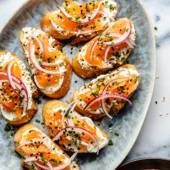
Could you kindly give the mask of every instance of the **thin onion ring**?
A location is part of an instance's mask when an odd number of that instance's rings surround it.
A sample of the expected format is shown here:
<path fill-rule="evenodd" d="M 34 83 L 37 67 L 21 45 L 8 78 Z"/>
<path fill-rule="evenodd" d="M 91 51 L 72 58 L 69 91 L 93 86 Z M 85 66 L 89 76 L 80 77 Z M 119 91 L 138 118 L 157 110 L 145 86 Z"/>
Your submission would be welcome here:
<path fill-rule="evenodd" d="M 33 44 L 31 44 L 30 51 L 30 58 L 34 66 L 39 70 L 45 73 L 50 74 L 55 74 L 53 75 L 58 74 L 60 74 L 65 72 L 67 70 L 57 71 L 59 72 L 50 71 L 43 69 L 39 64 L 36 59 L 34 54 L 35 50 L 35 45 Z"/>
<path fill-rule="evenodd" d="M 97 148 L 97 155 L 99 152 L 99 145 L 97 140 L 95 136 L 90 132 L 83 128 L 74 126 L 71 126 L 64 128 L 60 130 L 57 134 L 52 140 L 55 141 L 59 139 L 63 134 L 64 131 L 71 131 L 69 130 L 74 131 L 81 133 L 83 132 L 90 136 L 96 144 Z"/>
<path fill-rule="evenodd" d="M 126 29 L 123 35 L 119 38 L 113 40 L 109 42 L 103 42 L 103 44 L 111 46 L 116 45 L 118 45 L 125 41 L 129 38 L 131 32 L 131 28 L 129 23 L 127 20 Z"/>
<path fill-rule="evenodd" d="M 98 13 L 100 8 L 100 4 L 101 6 L 100 2 L 97 8 L 97 10 L 96 8 L 92 14 L 89 13 L 89 15 L 87 14 L 86 18 L 82 19 L 84 18 L 80 19 L 82 20 L 76 21 L 75 17 L 74 20 L 69 20 L 75 23 L 85 24 L 94 19 Z M 63 7 L 57 7 L 63 14 L 65 17 L 69 19 L 69 18 L 73 18 L 72 17 L 69 13 L 67 13 Z M 90 21 L 89 19 L 90 16 Z"/>
<path fill-rule="evenodd" d="M 103 94 L 104 96 L 107 89 L 110 85 L 112 83 L 116 82 L 120 82 L 125 80 L 128 78 L 118 78 L 120 79 L 116 79 L 109 82 L 104 88 L 102 92 L 102 96 Z M 114 117 L 110 116 L 105 107 L 104 99 L 102 100 L 101 101 L 101 105 L 103 110 L 106 115 L 107 116 L 111 119 Z"/>
<path fill-rule="evenodd" d="M 95 103 L 98 101 L 101 101 L 102 99 L 109 98 L 120 98 L 127 101 L 131 104 L 132 104 L 130 100 L 126 97 L 122 95 L 118 94 L 104 94 L 106 95 L 102 95 L 98 96 L 89 102 L 84 108 L 84 110 L 86 110 L 90 107 Z"/>

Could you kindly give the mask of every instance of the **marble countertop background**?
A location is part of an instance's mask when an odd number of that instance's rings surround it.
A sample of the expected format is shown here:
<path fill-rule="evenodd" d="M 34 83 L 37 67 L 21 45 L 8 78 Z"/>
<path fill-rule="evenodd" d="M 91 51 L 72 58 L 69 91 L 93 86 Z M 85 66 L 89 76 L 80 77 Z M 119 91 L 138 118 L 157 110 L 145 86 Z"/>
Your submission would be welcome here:
<path fill-rule="evenodd" d="M 146 8 L 150 16 L 152 23 L 155 28 L 154 32 L 156 37 L 157 57 L 157 64 L 155 82 L 155 86 L 150 106 L 144 123 L 140 133 L 133 147 L 124 162 L 127 162 L 135 159 L 148 158 L 163 158 L 170 159 L 170 66 L 170 31 L 170 0 L 141 0 Z M 4 24 L 8 22 L 9 18 L 23 1 L 24 0 L 0 0 L 0 31 L 3 27 Z"/>

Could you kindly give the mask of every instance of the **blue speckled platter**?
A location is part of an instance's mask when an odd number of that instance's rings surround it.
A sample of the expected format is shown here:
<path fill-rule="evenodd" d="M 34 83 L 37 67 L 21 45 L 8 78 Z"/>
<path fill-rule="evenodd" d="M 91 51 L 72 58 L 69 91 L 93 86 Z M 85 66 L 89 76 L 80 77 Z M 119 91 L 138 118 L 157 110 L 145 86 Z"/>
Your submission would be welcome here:
<path fill-rule="evenodd" d="M 131 100 L 133 104 L 131 106 L 127 104 L 124 109 L 120 112 L 119 116 L 115 117 L 111 120 L 105 118 L 100 125 L 109 135 L 109 139 L 112 139 L 114 144 L 105 148 L 100 151 L 99 155 L 93 154 L 81 154 L 77 156 L 76 160 L 79 165 L 81 170 L 101 170 L 105 169 L 110 170 L 114 170 L 123 160 L 125 158 L 132 147 L 139 133 L 145 118 L 149 106 L 153 91 L 155 75 L 156 59 L 154 37 L 152 27 L 147 14 L 140 0 L 115 0 L 118 4 L 119 10 L 117 18 L 126 17 L 130 18 L 134 23 L 137 35 L 137 41 L 138 49 L 136 47 L 128 59 L 128 62 L 135 65 L 139 70 L 141 77 L 141 83 L 138 89 L 132 97 Z M 39 22 L 45 12 L 55 9 L 56 5 L 63 2 L 60 0 L 24 0 L 22 9 L 21 7 L 4 28 L 0 35 L 0 49 L 6 50 L 16 54 L 25 60 L 18 39 L 19 30 L 23 27 L 28 26 L 32 26 L 39 27 Z M 13 137 L 11 137 L 11 132 L 6 132 L 4 129 L 6 122 L 0 113 L 0 170 L 20 170 L 24 169 L 20 165 L 21 160 L 19 155 L 14 150 Z M 65 102 L 71 99 L 72 93 L 79 87 L 83 86 L 86 81 L 78 77 L 73 72 L 71 87 L 67 95 L 61 100 Z M 42 121 L 41 111 L 42 105 L 46 99 L 41 99 L 42 104 L 38 105 L 39 110 L 31 122 L 46 132 L 46 130 L 41 124 L 36 122 L 36 118 Z M 63 50 L 69 57 L 70 61 L 80 46 L 71 50 L 70 46 L 69 44 L 64 46 Z M 113 124 L 112 129 L 112 133 L 109 132 L 109 124 Z M 119 133 L 119 137 L 115 135 L 115 132 Z"/>

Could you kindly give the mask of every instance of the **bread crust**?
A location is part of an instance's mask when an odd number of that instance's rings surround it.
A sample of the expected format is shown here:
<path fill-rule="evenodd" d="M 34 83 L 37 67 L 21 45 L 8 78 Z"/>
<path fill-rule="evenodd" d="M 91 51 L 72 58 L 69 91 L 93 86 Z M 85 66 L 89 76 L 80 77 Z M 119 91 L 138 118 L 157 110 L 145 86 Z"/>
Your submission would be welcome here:
<path fill-rule="evenodd" d="M 80 35 L 76 36 L 75 33 L 72 33 L 66 30 L 61 31 L 53 26 L 48 16 L 49 14 L 54 12 L 60 9 L 57 8 L 55 11 L 53 11 L 46 13 L 44 17 L 42 18 L 40 23 L 41 27 L 41 29 L 45 32 L 49 33 L 52 36 L 58 40 L 67 40 L 71 38 L 71 45 L 75 45 L 80 43 L 88 41 L 94 37 L 98 35 L 102 32 L 108 27 L 108 23 L 104 25 L 103 25 L 102 29 L 91 33 L 90 35 L 88 34 L 81 34 L 80 32 Z M 118 9 L 118 6 L 115 6 L 114 9 L 116 11 L 113 17 L 113 18 L 117 18 L 116 17 Z"/>
<path fill-rule="evenodd" d="M 17 153 L 18 152 L 21 156 L 24 156 L 22 152 L 23 151 L 16 148 L 19 146 L 19 145 L 21 141 L 23 133 L 28 130 L 33 128 L 38 130 L 41 131 L 42 134 L 46 136 L 47 135 L 43 132 L 37 127 L 32 124 L 26 124 L 24 125 L 17 130 L 14 136 L 15 149 Z M 21 165 L 31 170 L 32 170 L 32 168 L 28 163 L 23 161 L 23 158 L 21 164 Z M 54 147 L 55 145 L 55 148 L 61 152 L 61 149 L 58 145 L 51 141 L 53 144 Z M 79 170 L 79 166 L 78 165 L 74 163 L 74 166 L 75 164 L 76 168 L 74 168 L 70 166 L 70 169 L 73 170 Z M 68 158 L 70 157 L 65 153 L 64 155 Z"/>
<path fill-rule="evenodd" d="M 66 70 L 63 74 L 64 79 L 59 89 L 58 89 L 52 93 L 50 93 L 44 89 L 39 89 L 42 93 L 51 98 L 60 98 L 64 96 L 65 96 L 68 91 L 69 90 L 71 81 L 72 67 L 66 55 L 67 54 L 65 54 L 61 52 L 62 56 L 62 60 L 64 61 Z M 24 53 L 25 54 L 27 52 L 23 45 L 22 40 L 22 39 L 24 35 L 24 34 L 23 30 L 20 30 L 19 37 L 20 43 L 22 47 L 22 49 Z M 55 50 L 58 51 L 56 50 L 61 50 L 62 46 L 62 44 L 58 41 L 56 40 L 52 43 L 55 44 Z M 25 56 L 29 61 L 29 58 L 25 55 Z M 38 30 L 40 29 L 36 28 L 34 29 Z M 32 26 L 31 28 L 33 28 Z"/>
<path fill-rule="evenodd" d="M 90 42 L 97 41 L 95 40 L 99 38 L 99 35 L 96 39 L 96 37 L 89 42 L 87 43 L 82 47 L 81 48 L 76 54 L 73 58 L 72 60 L 72 64 L 73 70 L 77 75 L 85 79 L 95 77 L 93 76 L 98 76 L 105 73 L 114 68 L 116 68 L 122 65 L 123 63 L 128 57 L 131 53 L 133 49 L 131 48 L 128 49 L 126 54 L 124 54 L 124 59 L 120 62 L 112 62 L 112 66 L 107 65 L 104 67 L 96 66 L 92 64 L 88 63 L 88 65 L 84 66 L 85 65 L 81 65 L 79 57 L 80 57 L 82 49 L 84 50 L 83 48 L 87 46 L 87 50 L 88 48 L 88 44 L 90 44 Z M 105 31 L 106 32 L 108 32 L 111 28 L 112 26 Z M 130 22 L 132 26 L 133 25 L 132 21 L 129 20 L 129 22 Z M 124 19 L 122 18 L 118 20 Z M 82 59 L 85 60 L 85 58 Z"/>
<path fill-rule="evenodd" d="M 58 107 L 62 107 L 66 108 L 67 106 L 66 104 L 58 100 L 50 100 L 46 102 L 45 102 L 43 106 L 42 111 L 43 118 L 47 128 L 49 134 L 51 134 L 51 132 L 52 132 L 50 128 L 46 123 L 45 118 L 44 118 L 46 114 L 50 114 L 48 112 L 49 110 L 53 110 L 53 109 Z M 108 140 L 108 134 L 101 129 L 99 129 L 102 134 L 106 140 L 107 138 Z M 63 150 L 68 151 L 74 152 L 74 150 L 71 150 L 67 148 L 62 146 L 63 145 L 59 145 Z M 54 135 L 52 136 L 50 137 L 52 137 L 56 136 Z"/>
<path fill-rule="evenodd" d="M 36 87 L 32 95 L 32 100 L 31 98 L 32 102 L 31 109 L 29 109 L 26 111 L 26 115 L 24 116 L 20 119 L 16 118 L 11 121 L 11 120 L 5 118 L 9 123 L 15 126 L 18 126 L 26 123 L 30 121 L 34 116 L 38 110 L 37 105 L 33 97 L 37 98 L 40 97 L 40 93 Z M 2 57 L 2 56 L 7 54 L 9 52 L 5 51 L 0 51 L 0 57 Z M 21 60 L 18 56 L 10 52 L 10 55 L 15 58 L 19 60 Z M 2 110 L 1 110 L 2 112 L 4 111 Z"/>
<path fill-rule="evenodd" d="M 94 120 L 97 120 L 105 116 L 105 114 L 106 113 L 102 112 L 99 114 L 95 114 L 95 113 L 88 111 L 90 110 L 85 110 L 83 107 L 78 104 L 79 100 L 79 94 L 81 90 L 81 88 L 80 88 L 76 90 L 73 95 L 72 100 L 72 101 L 76 102 L 75 110 L 83 115 L 87 116 Z M 111 108 L 112 111 L 114 115 L 118 115 L 119 111 L 123 108 L 126 103 L 126 102 L 124 99 L 123 101 L 116 105 L 113 105 Z M 135 66 L 130 64 L 126 64 L 122 66 L 117 69 L 123 68 L 132 69 L 133 69 L 137 71 L 138 72 Z M 137 86 L 134 90 L 133 88 L 133 92 L 129 93 L 127 97 L 130 98 L 133 94 L 137 88 Z M 140 81 L 140 77 L 138 76 L 136 78 L 139 86 Z M 114 72 L 118 69 L 111 71 Z"/>

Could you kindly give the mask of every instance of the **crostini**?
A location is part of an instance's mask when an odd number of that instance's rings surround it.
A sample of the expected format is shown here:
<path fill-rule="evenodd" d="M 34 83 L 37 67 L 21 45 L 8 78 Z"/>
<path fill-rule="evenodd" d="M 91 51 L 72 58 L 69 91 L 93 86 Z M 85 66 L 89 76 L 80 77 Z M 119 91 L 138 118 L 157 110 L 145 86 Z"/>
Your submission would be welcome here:
<path fill-rule="evenodd" d="M 97 36 L 83 46 L 81 48 L 77 53 L 73 59 L 72 64 L 74 72 L 79 76 L 83 78 L 90 78 L 107 72 L 107 71 L 122 65 L 129 55 L 136 44 L 135 43 L 136 36 L 135 29 L 133 23 L 129 19 L 125 18 L 122 18 L 112 24 L 107 30 L 100 35 Z"/>
<path fill-rule="evenodd" d="M 39 98 L 40 94 L 36 87 L 31 78 L 31 75 L 24 63 L 19 57 L 12 53 L 5 51 L 0 51 L 0 106 L 3 117 L 11 124 L 17 126 L 26 123 L 31 120 L 37 111 L 38 110 L 34 98 Z"/>
<path fill-rule="evenodd" d="M 95 125 L 91 119 L 87 117 L 84 117 L 77 113 L 74 109 L 75 104 L 71 103 L 67 106 L 63 103 L 57 100 L 48 100 L 44 105 L 42 110 L 43 118 L 48 130 L 49 134 L 53 139 L 53 141 L 56 141 L 59 146 L 63 149 L 67 151 L 77 152 L 82 153 L 89 152 L 87 153 L 96 152 L 98 153 L 101 148 L 105 147 L 108 143 L 108 136 L 106 132 L 105 132 Z"/>
<path fill-rule="evenodd" d="M 83 115 L 90 117 L 95 120 L 107 115 L 107 116 L 111 118 L 113 117 L 108 114 L 111 110 L 116 116 L 122 107 L 123 108 L 127 100 L 130 104 L 131 103 L 129 99 L 135 91 L 137 88 L 140 82 L 140 76 L 138 71 L 135 66 L 130 64 L 127 64 L 120 67 L 115 70 L 111 71 L 107 74 L 98 76 L 98 77 L 87 84 L 80 88 L 75 92 L 73 96 L 73 100 L 76 104 L 75 109 L 77 111 Z"/>
<path fill-rule="evenodd" d="M 118 9 L 117 5 L 113 0 L 109 0 L 105 1 L 105 0 L 98 1 L 88 2 L 81 4 L 75 1 L 69 0 L 65 1 L 64 1 L 63 5 L 55 10 L 50 12 L 47 12 L 45 16 L 42 18 L 41 22 L 41 26 L 42 30 L 48 33 L 54 37 L 59 40 L 66 40 L 72 38 L 71 45 L 74 45 L 89 40 L 103 31 L 108 27 L 109 23 L 113 21 L 116 16 Z"/>
<path fill-rule="evenodd" d="M 60 98 L 64 96 L 67 92 L 70 86 L 72 68 L 70 64 L 66 55 L 59 50 L 60 48 L 61 50 L 61 44 L 53 38 L 48 34 L 44 32 L 37 28 L 31 27 L 26 27 L 21 29 L 19 36 L 20 42 L 25 55 L 28 60 L 30 67 L 32 73 L 34 78 L 35 83 L 41 92 L 47 96 L 53 98 Z"/>
<path fill-rule="evenodd" d="M 50 170 L 54 169 L 59 170 L 59 169 L 66 170 L 79 170 L 78 166 L 73 160 L 77 153 L 74 153 L 71 158 L 57 145 L 44 133 L 38 128 L 35 126 L 31 124 L 26 124 L 19 128 L 15 134 L 14 138 L 15 146 L 15 150 L 22 156 L 22 160 L 21 165 L 31 170 L 38 170 L 43 169 Z"/>

